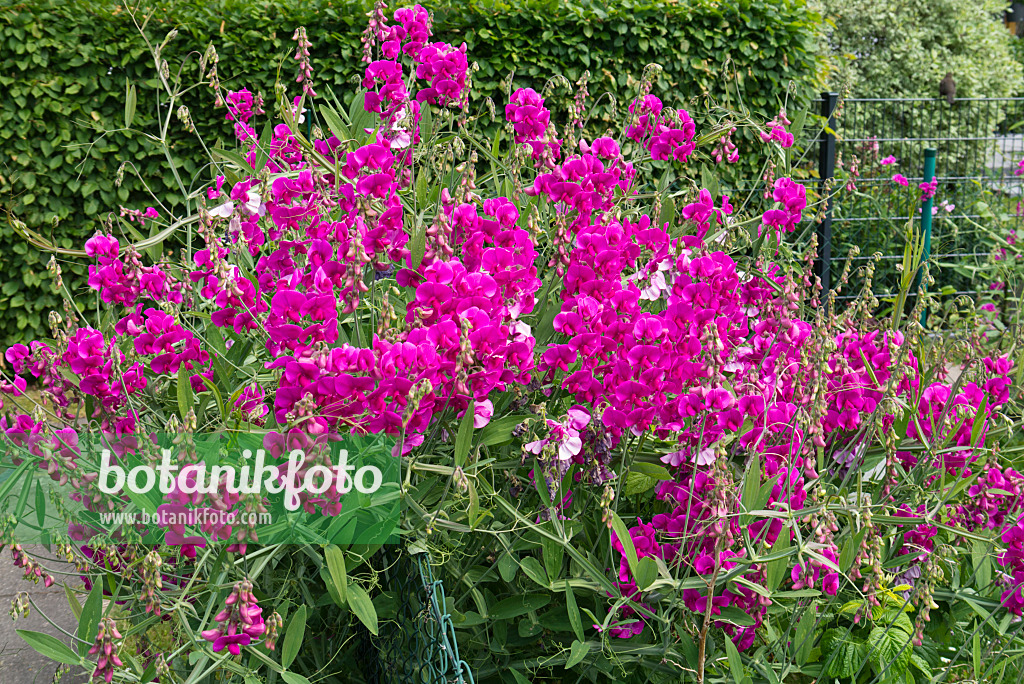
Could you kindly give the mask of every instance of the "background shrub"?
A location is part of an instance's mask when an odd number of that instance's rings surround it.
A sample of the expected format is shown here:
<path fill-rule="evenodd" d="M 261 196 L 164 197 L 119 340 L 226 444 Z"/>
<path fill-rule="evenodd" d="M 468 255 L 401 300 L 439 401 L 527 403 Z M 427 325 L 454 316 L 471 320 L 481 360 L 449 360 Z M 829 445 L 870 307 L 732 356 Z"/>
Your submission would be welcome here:
<path fill-rule="evenodd" d="M 823 0 L 824 13 L 830 20 L 826 34 L 826 47 L 835 65 L 829 79 L 833 87 L 850 86 L 854 97 L 938 97 L 938 84 L 947 72 L 954 73 L 958 97 L 1009 97 L 1020 91 L 1022 76 L 1021 64 L 1013 59 L 1010 46 L 1015 39 L 1003 26 L 1002 16 L 1008 4 L 1002 0 Z"/>
<path fill-rule="evenodd" d="M 129 167 L 119 188 L 115 182 L 117 167 L 126 160 L 145 178 L 158 201 L 173 207 L 174 169 L 187 187 L 211 179 L 198 160 L 205 157 L 197 138 L 186 134 L 166 103 L 140 96 L 134 128 L 150 129 L 158 115 L 181 133 L 167 155 L 143 136 L 116 131 L 123 126 L 126 83 L 150 79 L 154 68 L 139 32 L 126 12 L 114 2 L 35 0 L 0 9 L 0 203 L 34 230 L 66 246 L 80 246 L 119 205 L 138 209 L 155 203 Z M 480 68 L 474 76 L 477 98 L 470 106 L 477 112 L 488 96 L 501 108 L 503 79 L 514 70 L 516 85 L 540 88 L 556 73 L 576 82 L 583 66 L 591 72 L 591 94 L 610 92 L 622 107 L 634 93 L 644 65 L 655 61 L 664 67 L 653 90 L 668 103 L 684 103 L 706 96 L 725 105 L 773 115 L 779 107 L 777 96 L 793 84 L 792 97 L 803 100 L 816 91 L 821 62 L 817 52 L 818 15 L 799 0 L 765 3 L 699 0 L 684 4 L 628 1 L 616 3 L 426 3 L 435 14 L 435 40 L 466 44 Z M 272 105 L 276 77 L 288 82 L 295 78 L 292 35 L 297 26 L 306 25 L 314 44 L 313 61 L 321 95 L 333 90 L 346 106 L 362 73 L 360 36 L 369 7 L 360 3 L 193 1 L 155 3 L 146 34 L 158 41 L 175 26 L 180 32 L 162 51 L 173 70 L 192 51 L 186 81 L 199 78 L 195 62 L 211 42 L 219 52 L 221 81 L 228 88 L 261 91 Z M 59 305 L 45 274 L 45 257 L 21 241 L 6 222 L 0 230 L 0 269 L 9 276 L 0 288 L 0 345 L 38 336 L 45 325 L 42 313 Z M 209 146 L 231 138 L 231 132 L 207 87 L 198 87 L 184 98 L 200 135 Z M 597 109 L 590 128 L 599 132 L 611 110 L 606 98 Z M 562 84 L 551 99 L 556 108 L 570 100 L 575 90 Z M 65 278 L 82 278 L 84 264 L 64 264 Z"/>

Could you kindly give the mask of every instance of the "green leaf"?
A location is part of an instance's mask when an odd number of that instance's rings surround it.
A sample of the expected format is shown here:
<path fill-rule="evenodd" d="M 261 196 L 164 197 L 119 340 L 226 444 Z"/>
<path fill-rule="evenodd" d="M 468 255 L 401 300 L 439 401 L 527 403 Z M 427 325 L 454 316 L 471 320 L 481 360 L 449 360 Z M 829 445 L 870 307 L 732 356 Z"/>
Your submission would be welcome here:
<path fill-rule="evenodd" d="M 37 521 L 40 527 L 40 528 L 44 527 L 46 515 L 46 508 L 47 506 L 44 488 L 41 481 L 38 481 L 36 487 L 35 504 Z"/>
<path fill-rule="evenodd" d="M 69 665 L 76 665 L 81 663 L 81 659 L 66 645 L 54 637 L 43 633 L 26 630 L 16 630 L 17 634 L 30 646 L 39 653 L 54 661 Z"/>
<path fill-rule="evenodd" d="M 815 611 L 812 609 L 805 609 L 796 625 L 795 634 L 792 645 L 793 651 L 797 665 L 802 666 L 807 663 L 812 649 L 814 640 L 813 635 L 816 619 Z"/>
<path fill-rule="evenodd" d="M 325 557 L 330 576 L 340 598 L 343 603 L 347 600 L 346 596 L 347 578 L 345 559 L 344 553 L 337 545 L 330 545 L 325 550 Z"/>
<path fill-rule="evenodd" d="M 497 158 L 499 153 L 500 142 L 502 137 L 502 129 L 498 128 L 495 133 L 492 141 L 491 154 L 492 157 Z"/>
<path fill-rule="evenodd" d="M 928 681 L 932 679 L 932 673 L 929 664 L 920 656 L 912 652 L 910 659 L 910 664 L 920 671 Z"/>
<path fill-rule="evenodd" d="M 872 663 L 878 671 L 889 667 L 889 676 L 897 678 L 902 677 L 909 663 L 912 650 L 910 635 L 901 629 L 876 626 L 870 632 L 867 640 L 870 651 L 869 656 Z"/>
<path fill-rule="evenodd" d="M 188 413 L 193 408 L 194 396 L 191 384 L 189 370 L 185 368 L 185 364 L 180 364 L 177 376 L 177 397 L 179 413 L 184 422 Z"/>
<path fill-rule="evenodd" d="M 211 151 L 213 156 L 232 163 L 242 171 L 247 172 L 251 171 L 251 167 L 246 158 L 236 152 L 219 148 L 215 148 Z M 217 327 L 212 325 L 209 327 Z M 226 353 L 225 349 L 222 353 Z"/>
<path fill-rule="evenodd" d="M 807 114 L 807 110 L 802 109 L 793 118 L 789 131 L 797 140 L 800 140 L 799 136 L 802 131 L 806 121 Z"/>
<path fill-rule="evenodd" d="M 319 109 L 320 113 L 332 134 L 342 141 L 348 139 L 348 132 L 338 113 L 330 106 L 326 104 L 322 104 Z"/>
<path fill-rule="evenodd" d="M 424 141 L 428 140 L 433 131 L 433 119 L 430 105 L 425 105 L 421 107 L 419 124 L 421 140 Z"/>
<path fill-rule="evenodd" d="M 641 473 L 631 471 L 626 474 L 626 481 L 623 492 L 625 496 L 632 496 L 646 492 L 653 488 L 658 484 L 659 480 Z"/>
<path fill-rule="evenodd" d="M 547 588 L 549 584 L 545 571 L 538 559 L 532 556 L 526 556 L 519 561 L 520 566 L 528 577 L 540 586 Z"/>
<path fill-rule="evenodd" d="M 468 481 L 467 484 L 469 499 L 469 504 L 467 512 L 471 529 L 475 530 L 477 525 L 481 518 L 478 493 L 472 481 Z"/>
<path fill-rule="evenodd" d="M 301 646 L 304 637 L 306 626 L 307 609 L 305 605 L 301 605 L 289 622 L 282 645 L 281 665 L 285 668 L 289 667 L 295 659 Z"/>
<path fill-rule="evenodd" d="M 145 669 L 140 676 L 139 684 L 149 684 L 156 676 L 156 667 L 157 663 L 154 659 Z M 245 684 L 249 684 L 248 680 Z"/>
<path fill-rule="evenodd" d="M 378 618 L 373 604 L 365 590 L 358 583 L 353 583 L 348 586 L 348 602 L 353 612 L 356 616 L 375 637 L 378 633 Z"/>
<path fill-rule="evenodd" d="M 94 579 L 92 588 L 81 611 L 77 633 L 79 639 L 78 652 L 84 656 L 94 643 L 98 632 L 99 621 L 102 615 L 102 604 L 103 594 L 101 581 Z"/>
<path fill-rule="evenodd" d="M 678 628 L 680 648 L 686 662 L 692 670 L 696 670 L 699 659 L 699 652 L 693 638 L 682 627 Z"/>
<path fill-rule="evenodd" d="M 569 619 L 572 629 L 578 640 L 583 641 L 584 637 L 583 625 L 582 621 L 573 590 L 567 578 L 565 581 L 565 589 L 566 607 Z"/>
<path fill-rule="evenodd" d="M 261 172 L 269 159 L 270 153 L 270 145 L 272 141 L 273 131 L 272 121 L 269 118 L 261 134 L 256 152 L 256 156 L 253 167 L 256 173 Z"/>
<path fill-rule="evenodd" d="M 777 589 L 783 578 L 789 565 L 789 557 L 787 556 L 766 562 L 766 585 L 769 590 L 774 592 Z M 772 555 L 786 551 L 790 548 L 790 532 L 788 527 L 784 526 L 771 549 Z"/>
<path fill-rule="evenodd" d="M 514 618 L 544 607 L 551 601 L 551 595 L 537 593 L 533 594 L 517 595 L 504 599 L 489 607 L 487 617 L 493 620 Z"/>
<path fill-rule="evenodd" d="M 635 579 L 637 573 L 638 559 L 636 550 L 628 529 L 617 513 L 612 512 L 612 528 L 617 538 L 622 545 L 631 572 Z"/>
<path fill-rule="evenodd" d="M 669 197 L 663 203 L 659 217 L 659 227 L 663 226 L 667 223 L 669 227 L 669 232 L 675 226 L 676 216 L 676 207 L 675 198 Z"/>
<path fill-rule="evenodd" d="M 501 444 L 511 440 L 513 430 L 527 419 L 531 417 L 531 414 L 515 414 L 499 418 L 493 419 L 484 427 L 479 430 L 479 438 L 481 445 L 490 446 Z"/>
<path fill-rule="evenodd" d="M 135 117 L 137 100 L 136 89 L 134 85 L 129 83 L 126 78 L 125 118 L 125 128 L 131 128 Z"/>
<path fill-rule="evenodd" d="M 422 207 L 426 205 L 428 201 L 429 184 L 428 175 L 425 169 L 420 169 L 416 175 L 415 188 L 415 196 L 418 206 Z M 421 227 L 424 232 L 424 243 L 425 241 L 425 232 L 426 228 L 425 225 Z M 410 242 L 410 251 L 413 245 Z M 415 234 L 413 238 L 415 241 Z"/>
<path fill-rule="evenodd" d="M 498 570 L 504 582 L 509 583 L 514 579 L 519 565 L 517 559 L 512 552 L 507 552 L 500 557 L 498 561 Z"/>
<path fill-rule="evenodd" d="M 359 133 L 357 126 L 364 119 L 366 114 L 365 109 L 365 92 L 358 90 L 350 105 L 349 112 L 349 119 L 352 124 L 352 129 L 353 137 L 356 137 Z"/>
<path fill-rule="evenodd" d="M 657 562 L 652 558 L 648 556 L 640 559 L 637 566 L 637 570 L 635 574 L 635 578 L 637 585 L 641 590 L 645 590 L 656 579 L 658 572 Z"/>
<path fill-rule="evenodd" d="M 744 485 L 741 500 L 745 511 L 757 510 L 756 507 L 761 487 L 761 469 L 759 455 L 755 452 L 749 461 L 747 471 L 744 478 Z"/>
<path fill-rule="evenodd" d="M 66 582 L 63 585 L 65 594 L 69 605 L 76 620 L 80 618 L 83 609 L 75 593 Z"/>
<path fill-rule="evenodd" d="M 717 198 L 719 194 L 719 188 L 718 179 L 716 173 L 708 168 L 706 165 L 702 165 L 701 170 L 701 181 L 703 186 L 708 190 L 711 195 L 713 200 Z"/>
<path fill-rule="evenodd" d="M 754 619 L 745 612 L 740 609 L 733 606 L 726 606 L 721 609 L 721 612 L 717 619 L 740 626 L 752 626 L 756 624 Z"/>
<path fill-rule="evenodd" d="M 30 477 L 25 478 L 14 513 L 14 518 L 21 519 L 24 515 L 25 509 L 27 505 L 28 498 L 33 486 L 36 482 L 35 478 L 30 476 Z"/>
<path fill-rule="evenodd" d="M 905 611 L 899 606 L 891 608 L 883 608 L 879 606 L 875 606 L 872 610 L 872 615 L 874 622 L 883 627 L 894 627 L 902 630 L 909 634 L 914 632 L 913 624 Z"/>
<path fill-rule="evenodd" d="M 425 254 L 425 246 L 427 225 L 421 222 L 415 233 L 412 236 L 409 243 L 411 265 L 413 269 L 419 268 Z"/>
<path fill-rule="evenodd" d="M 474 421 L 475 401 L 470 401 L 460 424 L 455 444 L 455 467 L 461 468 L 465 463 L 470 450 L 474 425 Z"/>
<path fill-rule="evenodd" d="M 843 573 L 849 572 L 858 550 L 867 531 L 867 527 L 863 527 L 859 532 L 848 537 L 844 544 L 840 555 L 838 564 Z"/>
<path fill-rule="evenodd" d="M 972 657 L 974 672 L 974 676 L 976 681 L 980 680 L 982 670 L 981 655 L 981 630 L 976 627 L 972 639 Z"/>
<path fill-rule="evenodd" d="M 728 659 L 731 674 L 734 682 L 739 682 L 743 679 L 744 673 L 744 669 L 740 655 L 736 647 L 731 638 L 727 636 L 723 639 Z"/>
<path fill-rule="evenodd" d="M 509 668 L 509 672 L 511 673 L 517 684 L 531 684 L 530 680 L 514 668 Z"/>
<path fill-rule="evenodd" d="M 338 607 L 346 607 L 347 603 L 342 598 L 340 593 L 327 565 L 323 564 L 319 570 L 320 577 L 323 581 L 330 598 Z"/>
<path fill-rule="evenodd" d="M 630 467 L 629 471 L 642 474 L 660 481 L 668 481 L 673 479 L 671 473 L 664 467 L 657 464 L 642 462 L 635 462 Z"/>
<path fill-rule="evenodd" d="M 585 642 L 576 639 L 571 646 L 570 655 L 566 662 L 565 667 L 566 669 L 570 669 L 581 662 L 586 657 L 591 647 Z"/>
<path fill-rule="evenodd" d="M 986 411 L 988 400 L 987 393 L 983 398 L 982 402 L 976 412 L 972 428 L 970 444 L 975 447 L 978 446 L 983 428 L 986 422 Z"/>
<path fill-rule="evenodd" d="M 551 582 L 557 581 L 561 573 L 564 557 L 564 549 L 561 542 L 544 536 L 542 543 L 542 556 L 547 576 Z"/>
<path fill-rule="evenodd" d="M 286 671 L 281 673 L 282 679 L 288 684 L 311 684 L 307 678 L 299 674 L 292 672 Z"/>

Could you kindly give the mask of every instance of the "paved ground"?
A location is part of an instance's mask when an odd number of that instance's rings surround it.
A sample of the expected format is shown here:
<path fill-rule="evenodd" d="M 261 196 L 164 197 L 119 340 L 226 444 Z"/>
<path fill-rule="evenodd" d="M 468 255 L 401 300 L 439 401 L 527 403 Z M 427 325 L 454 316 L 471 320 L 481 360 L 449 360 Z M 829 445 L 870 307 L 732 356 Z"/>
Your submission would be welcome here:
<path fill-rule="evenodd" d="M 40 611 L 66 631 L 73 633 L 77 628 L 77 621 L 72 613 L 62 588 L 56 584 L 48 589 L 41 583 L 35 584 L 22 579 L 22 570 L 13 566 L 9 553 L 5 552 L 0 559 L 0 684 L 49 684 L 53 681 L 57 665 L 30 648 L 15 632 L 21 629 L 43 632 L 53 635 L 71 646 L 71 640 L 40 615 Z M 28 593 L 35 605 L 27 618 L 19 617 L 16 621 L 9 616 L 10 603 L 21 590 Z M 59 684 L 84 684 L 88 679 L 88 674 L 76 667 L 62 677 Z"/>
<path fill-rule="evenodd" d="M 1022 185 L 1014 174 L 1018 163 L 1024 155 L 1024 134 L 997 135 L 994 147 L 991 151 L 987 166 L 990 172 L 997 177 L 1002 175 L 1003 179 L 999 189 L 1012 196 L 1019 196 L 1022 191 Z"/>

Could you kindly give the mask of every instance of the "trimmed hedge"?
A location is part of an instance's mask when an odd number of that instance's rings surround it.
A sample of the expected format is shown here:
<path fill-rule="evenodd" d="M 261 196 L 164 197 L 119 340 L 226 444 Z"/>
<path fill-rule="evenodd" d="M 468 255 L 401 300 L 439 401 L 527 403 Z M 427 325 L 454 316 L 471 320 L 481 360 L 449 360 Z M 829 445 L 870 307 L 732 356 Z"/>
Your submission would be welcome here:
<path fill-rule="evenodd" d="M 590 99 L 609 91 L 623 107 L 633 95 L 644 65 L 654 61 L 665 67 L 653 89 L 668 105 L 683 106 L 694 97 L 706 96 L 735 108 L 741 104 L 767 115 L 774 114 L 791 81 L 800 100 L 816 91 L 821 68 L 816 50 L 820 17 L 801 0 L 664 2 L 487 4 L 473 1 L 422 3 L 435 13 L 435 40 L 468 44 L 470 58 L 481 66 L 474 76 L 474 109 L 489 95 L 502 111 L 502 81 L 514 69 L 517 86 L 540 87 L 559 72 L 575 83 L 584 67 L 591 72 Z M 157 105 L 153 61 L 128 13 L 114 2 L 35 0 L 0 9 L 0 204 L 32 228 L 66 246 L 79 246 L 117 206 L 141 208 L 155 204 L 131 171 L 119 188 L 114 183 L 121 161 L 130 161 L 165 207 L 175 207 L 174 179 L 163 152 L 136 132 L 98 133 L 123 126 L 126 79 L 138 87 L 136 130 L 154 130 L 158 112 L 166 116 L 166 104 Z M 331 88 L 346 105 L 362 74 L 360 35 L 370 6 L 321 0 L 285 3 L 226 0 L 150 3 L 153 13 L 145 32 L 158 43 L 172 27 L 180 31 L 162 52 L 174 70 L 189 52 L 198 53 L 186 68 L 185 81 L 198 79 L 197 58 L 212 41 L 220 55 L 219 72 L 226 88 L 260 90 L 272 104 L 277 70 L 295 93 L 292 33 L 298 25 L 309 27 L 318 92 Z M 44 332 L 43 312 L 60 306 L 44 267 L 49 257 L 24 243 L 4 220 L 0 233 L 0 267 L 9 278 L 0 286 L 0 344 L 6 345 Z M 185 182 L 206 183 L 210 177 L 199 141 L 172 115 L 172 160 Z M 223 109 L 215 109 L 209 88 L 191 90 L 185 102 L 200 134 L 210 147 L 219 139 L 233 147 Z M 79 288 L 86 263 L 64 263 L 65 280 Z M 555 91 L 555 104 L 573 97 L 570 88 Z M 600 107 L 593 128 L 600 131 Z"/>

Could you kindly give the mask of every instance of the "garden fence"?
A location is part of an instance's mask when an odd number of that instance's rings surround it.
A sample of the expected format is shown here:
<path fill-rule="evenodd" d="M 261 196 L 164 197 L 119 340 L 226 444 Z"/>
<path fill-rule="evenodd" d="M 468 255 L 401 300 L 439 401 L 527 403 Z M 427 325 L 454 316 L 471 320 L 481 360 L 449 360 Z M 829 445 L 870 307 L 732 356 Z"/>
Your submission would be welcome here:
<path fill-rule="evenodd" d="M 429 555 L 425 553 L 412 553 L 406 548 L 388 548 L 378 557 L 381 585 L 393 603 L 394 613 L 381 623 L 379 635 L 374 636 L 363 628 L 361 642 L 357 647 L 357 661 L 365 684 L 474 684 L 473 675 L 467 663 L 460 658 L 452 618 L 449 612 L 442 581 L 434 577 Z"/>
<path fill-rule="evenodd" d="M 1024 177 L 1014 174 L 1024 154 L 1024 98 L 964 98 L 950 104 L 944 99 L 916 98 L 868 98 L 840 99 L 836 93 L 825 93 L 811 103 L 809 114 L 821 115 L 819 126 L 808 117 L 801 133 L 808 138 L 795 148 L 794 173 L 811 190 L 822 191 L 822 179 L 837 176 L 831 208 L 824 220 L 814 226 L 819 238 L 818 271 L 825 285 L 834 287 L 848 260 L 854 276 L 839 297 L 856 297 L 867 264 L 881 253 L 872 288 L 878 297 L 894 294 L 900 280 L 897 268 L 903 257 L 905 226 L 912 215 L 918 223 L 921 215 L 917 187 L 924 179 L 925 149 L 936 149 L 935 177 L 938 181 L 931 238 L 930 272 L 936 280 L 935 289 L 946 295 L 973 294 L 990 286 L 977 276 L 977 269 L 990 262 L 999 237 L 1013 239 L 1021 224 Z M 845 185 L 856 157 L 858 174 L 850 189 L 836 189 Z M 896 186 L 892 178 L 897 172 L 908 180 L 910 191 Z M 816 221 L 813 211 L 804 224 Z M 895 163 L 880 163 L 891 155 Z M 859 254 L 850 254 L 853 246 L 859 246 Z"/>

